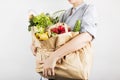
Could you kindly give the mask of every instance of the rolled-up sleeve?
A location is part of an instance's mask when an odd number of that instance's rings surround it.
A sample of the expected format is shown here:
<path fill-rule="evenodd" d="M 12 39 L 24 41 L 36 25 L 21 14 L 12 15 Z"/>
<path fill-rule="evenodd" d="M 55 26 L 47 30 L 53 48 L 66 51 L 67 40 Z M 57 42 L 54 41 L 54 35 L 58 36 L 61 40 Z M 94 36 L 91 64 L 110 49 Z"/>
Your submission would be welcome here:
<path fill-rule="evenodd" d="M 94 5 L 89 5 L 89 6 L 85 12 L 83 16 L 81 24 L 81 28 L 80 33 L 87 32 L 93 37 L 93 40 L 96 36 L 97 26 L 97 20 L 96 16 L 97 18 L 95 9 Z"/>

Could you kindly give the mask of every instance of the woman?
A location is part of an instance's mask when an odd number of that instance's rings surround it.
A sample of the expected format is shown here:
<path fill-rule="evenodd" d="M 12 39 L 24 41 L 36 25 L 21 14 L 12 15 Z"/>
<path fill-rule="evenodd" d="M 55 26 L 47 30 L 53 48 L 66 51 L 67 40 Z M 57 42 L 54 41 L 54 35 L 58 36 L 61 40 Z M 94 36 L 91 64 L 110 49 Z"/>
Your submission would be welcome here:
<path fill-rule="evenodd" d="M 71 26 L 72 30 L 74 26 L 76 21 L 80 19 L 82 23 L 81 22 L 81 27 L 80 34 L 64 45 L 58 49 L 54 52 L 53 53 L 49 58 L 44 61 L 39 61 L 40 63 L 38 64 L 43 64 L 43 70 L 44 68 L 43 74 L 45 77 L 49 75 L 49 76 L 51 75 L 55 75 L 54 69 L 57 61 L 63 57 L 64 56 L 70 54 L 68 53 L 82 48 L 85 46 L 85 43 L 90 42 L 95 38 L 96 28 L 95 18 L 95 14 L 94 7 L 91 5 L 87 5 L 86 2 L 85 4 L 83 0 L 68 0 L 71 5 L 72 3 L 73 7 L 67 10 L 63 15 L 60 20 L 62 22 L 64 22 L 70 26 Z M 33 44 L 32 48 L 34 56 L 36 53 L 36 48 Z M 58 80 L 70 80 L 71 79 L 68 79 L 62 78 L 60 79 Z M 58 79 L 54 79 L 57 80 Z"/>

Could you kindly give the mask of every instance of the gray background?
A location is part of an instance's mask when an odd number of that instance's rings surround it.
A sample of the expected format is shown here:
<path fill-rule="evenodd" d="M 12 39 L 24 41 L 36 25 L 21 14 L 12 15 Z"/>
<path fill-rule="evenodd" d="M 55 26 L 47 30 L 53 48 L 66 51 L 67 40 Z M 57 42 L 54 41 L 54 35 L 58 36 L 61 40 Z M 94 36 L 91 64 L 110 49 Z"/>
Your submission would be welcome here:
<path fill-rule="evenodd" d="M 28 16 L 29 10 L 33 10 L 37 13 L 44 12 L 53 12 L 57 10 L 70 8 L 68 7 L 72 6 L 66 1 L 68 0 L 0 0 L 0 80 L 39 80 L 39 76 L 35 71 L 35 59 L 31 52 L 30 48 L 31 42 L 31 34 L 27 31 L 28 21 Z M 97 37 L 94 43 L 95 43 L 94 48 L 94 64 L 92 70 L 91 75 L 89 80 L 120 80 L 120 46 L 119 48 L 120 42 L 120 35 L 119 37 L 120 31 L 120 8 L 119 10 L 120 4 L 120 0 L 96 0 L 94 2 L 97 8 L 99 25 L 98 26 Z"/>

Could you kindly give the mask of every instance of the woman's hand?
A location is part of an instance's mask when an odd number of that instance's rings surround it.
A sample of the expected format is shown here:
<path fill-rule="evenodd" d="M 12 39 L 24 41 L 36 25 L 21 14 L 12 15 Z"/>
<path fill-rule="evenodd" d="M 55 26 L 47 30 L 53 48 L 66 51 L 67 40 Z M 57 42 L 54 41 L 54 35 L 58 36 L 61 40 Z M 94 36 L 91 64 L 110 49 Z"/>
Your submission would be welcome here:
<path fill-rule="evenodd" d="M 32 42 L 31 49 L 34 56 L 36 56 L 37 52 L 37 48 L 41 46 L 40 45 L 39 41 L 34 34 L 34 31 L 32 34 Z M 32 27 L 31 29 L 33 29 Z"/>
<path fill-rule="evenodd" d="M 37 51 L 37 47 L 35 46 L 34 42 L 32 42 L 31 49 L 34 56 L 36 56 Z"/>
<path fill-rule="evenodd" d="M 43 61 L 38 62 L 41 64 L 43 64 L 43 76 L 47 77 L 48 76 L 54 76 L 55 74 L 54 70 L 57 60 L 54 58 L 50 56 L 50 57 Z"/>

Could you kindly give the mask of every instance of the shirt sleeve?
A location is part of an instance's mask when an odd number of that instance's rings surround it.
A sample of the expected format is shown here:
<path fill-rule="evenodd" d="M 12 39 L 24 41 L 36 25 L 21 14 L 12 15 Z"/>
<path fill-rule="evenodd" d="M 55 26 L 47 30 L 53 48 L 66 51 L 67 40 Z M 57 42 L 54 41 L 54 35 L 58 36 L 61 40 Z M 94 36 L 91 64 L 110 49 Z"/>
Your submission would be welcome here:
<path fill-rule="evenodd" d="M 81 28 L 80 33 L 87 32 L 93 37 L 93 40 L 96 36 L 97 25 L 96 16 L 96 12 L 94 6 L 95 5 L 89 5 L 89 6 L 85 12 L 83 16 L 81 24 Z"/>

